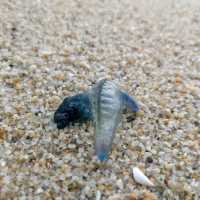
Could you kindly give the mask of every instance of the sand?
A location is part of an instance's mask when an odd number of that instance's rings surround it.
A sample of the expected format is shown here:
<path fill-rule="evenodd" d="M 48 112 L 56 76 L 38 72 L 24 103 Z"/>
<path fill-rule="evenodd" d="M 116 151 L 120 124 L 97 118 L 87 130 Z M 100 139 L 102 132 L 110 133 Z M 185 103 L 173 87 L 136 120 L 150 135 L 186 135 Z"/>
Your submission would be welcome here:
<path fill-rule="evenodd" d="M 186 200 L 196 200 L 200 198 L 200 59 L 200 0 L 168 0 L 164 1 L 152 0 L 111 0 L 107 1 L 89 0 L 37 0 L 33 1 L 23 0 L 0 0 L 0 199 L 64 199 L 77 200 L 94 199 L 98 190 L 101 194 L 102 199 L 134 199 L 137 195 L 137 199 Z M 101 78 L 108 78 L 116 82 L 120 87 L 136 98 L 140 106 L 141 110 L 136 119 L 129 123 L 132 113 L 125 114 L 122 124 L 117 131 L 110 157 L 106 164 L 101 164 L 94 155 L 94 146 L 93 127 L 89 124 L 78 127 L 71 127 L 58 131 L 52 119 L 55 110 L 65 97 L 91 88 Z M 139 167 L 154 183 L 156 187 L 148 187 L 137 184 L 134 180 L 132 174 L 132 167 Z"/>

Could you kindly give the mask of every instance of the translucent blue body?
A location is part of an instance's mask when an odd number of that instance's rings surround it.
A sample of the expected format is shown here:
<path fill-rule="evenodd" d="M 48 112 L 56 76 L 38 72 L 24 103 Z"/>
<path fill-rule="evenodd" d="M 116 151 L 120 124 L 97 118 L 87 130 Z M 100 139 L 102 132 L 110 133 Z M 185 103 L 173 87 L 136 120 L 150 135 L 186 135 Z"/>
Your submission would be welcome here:
<path fill-rule="evenodd" d="M 92 120 L 94 124 L 95 130 L 95 151 L 100 161 L 105 161 L 108 159 L 112 146 L 112 144 L 116 130 L 120 122 L 123 109 L 129 108 L 133 112 L 139 112 L 139 107 L 136 101 L 126 93 L 122 91 L 112 82 L 105 79 L 97 83 L 90 91 L 76 95 L 71 97 L 67 97 L 62 103 L 57 110 L 54 115 L 54 120 L 58 128 L 62 129 L 71 124 L 78 122 L 80 123 Z"/>

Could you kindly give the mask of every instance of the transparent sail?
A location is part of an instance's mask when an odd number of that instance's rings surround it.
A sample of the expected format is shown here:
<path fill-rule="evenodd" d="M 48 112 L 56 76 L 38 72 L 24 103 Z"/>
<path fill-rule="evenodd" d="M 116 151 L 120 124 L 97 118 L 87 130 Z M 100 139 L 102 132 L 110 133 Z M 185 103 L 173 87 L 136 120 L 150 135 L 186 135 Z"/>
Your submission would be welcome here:
<path fill-rule="evenodd" d="M 102 80 L 92 89 L 91 94 L 92 110 L 95 129 L 95 150 L 98 157 L 101 161 L 106 161 L 108 158 L 112 145 L 112 143 L 116 129 L 120 121 L 122 112 L 122 98 L 120 90 L 117 87 L 113 82 L 105 80 Z"/>

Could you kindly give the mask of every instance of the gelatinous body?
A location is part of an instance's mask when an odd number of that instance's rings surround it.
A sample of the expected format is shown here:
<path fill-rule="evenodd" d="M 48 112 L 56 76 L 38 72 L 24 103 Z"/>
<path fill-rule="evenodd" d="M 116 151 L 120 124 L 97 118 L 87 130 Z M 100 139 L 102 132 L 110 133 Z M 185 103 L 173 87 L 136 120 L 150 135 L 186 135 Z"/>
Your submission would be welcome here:
<path fill-rule="evenodd" d="M 83 93 L 70 97 L 66 98 L 56 111 L 54 116 L 54 120 L 57 124 L 57 128 L 61 129 L 67 126 L 71 123 L 80 122 L 85 122 L 89 120 L 93 120 L 94 125 L 95 129 L 95 148 L 96 154 L 101 161 L 107 161 L 110 151 L 112 147 L 112 143 L 115 133 L 120 121 L 123 109 L 129 108 L 131 111 L 136 112 L 139 110 L 139 107 L 135 100 L 126 93 L 122 91 L 112 82 L 108 80 L 104 79 L 97 83 L 92 89 L 87 92 Z"/>

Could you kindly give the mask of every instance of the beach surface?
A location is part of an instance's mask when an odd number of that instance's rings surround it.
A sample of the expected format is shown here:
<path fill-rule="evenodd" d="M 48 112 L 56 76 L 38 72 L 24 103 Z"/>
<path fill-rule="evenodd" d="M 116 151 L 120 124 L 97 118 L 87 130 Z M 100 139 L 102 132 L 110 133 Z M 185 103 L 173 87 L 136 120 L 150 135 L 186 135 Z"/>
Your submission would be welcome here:
<path fill-rule="evenodd" d="M 33 0 L 0 0 L 0 200 L 17 199 L 23 200 L 28 199 L 83 200 L 94 199 L 98 190 L 102 195 L 102 200 L 132 200 L 137 196 L 136 200 L 200 200 L 200 21 L 200 0 L 168 0 L 164 1 L 156 0 L 105 0 L 101 1 L 95 0 Z M 129 112 L 123 116 L 122 123 L 117 130 L 109 159 L 106 164 L 101 164 L 95 156 L 94 147 L 94 130 L 91 124 L 58 130 L 53 122 L 53 114 L 65 97 L 90 89 L 95 83 L 103 78 L 107 78 L 117 83 L 121 89 L 125 90 L 138 101 L 141 109 L 136 118 Z M 153 183 L 155 187 L 146 187 L 135 182 L 132 175 L 132 167 L 139 167 Z"/>

